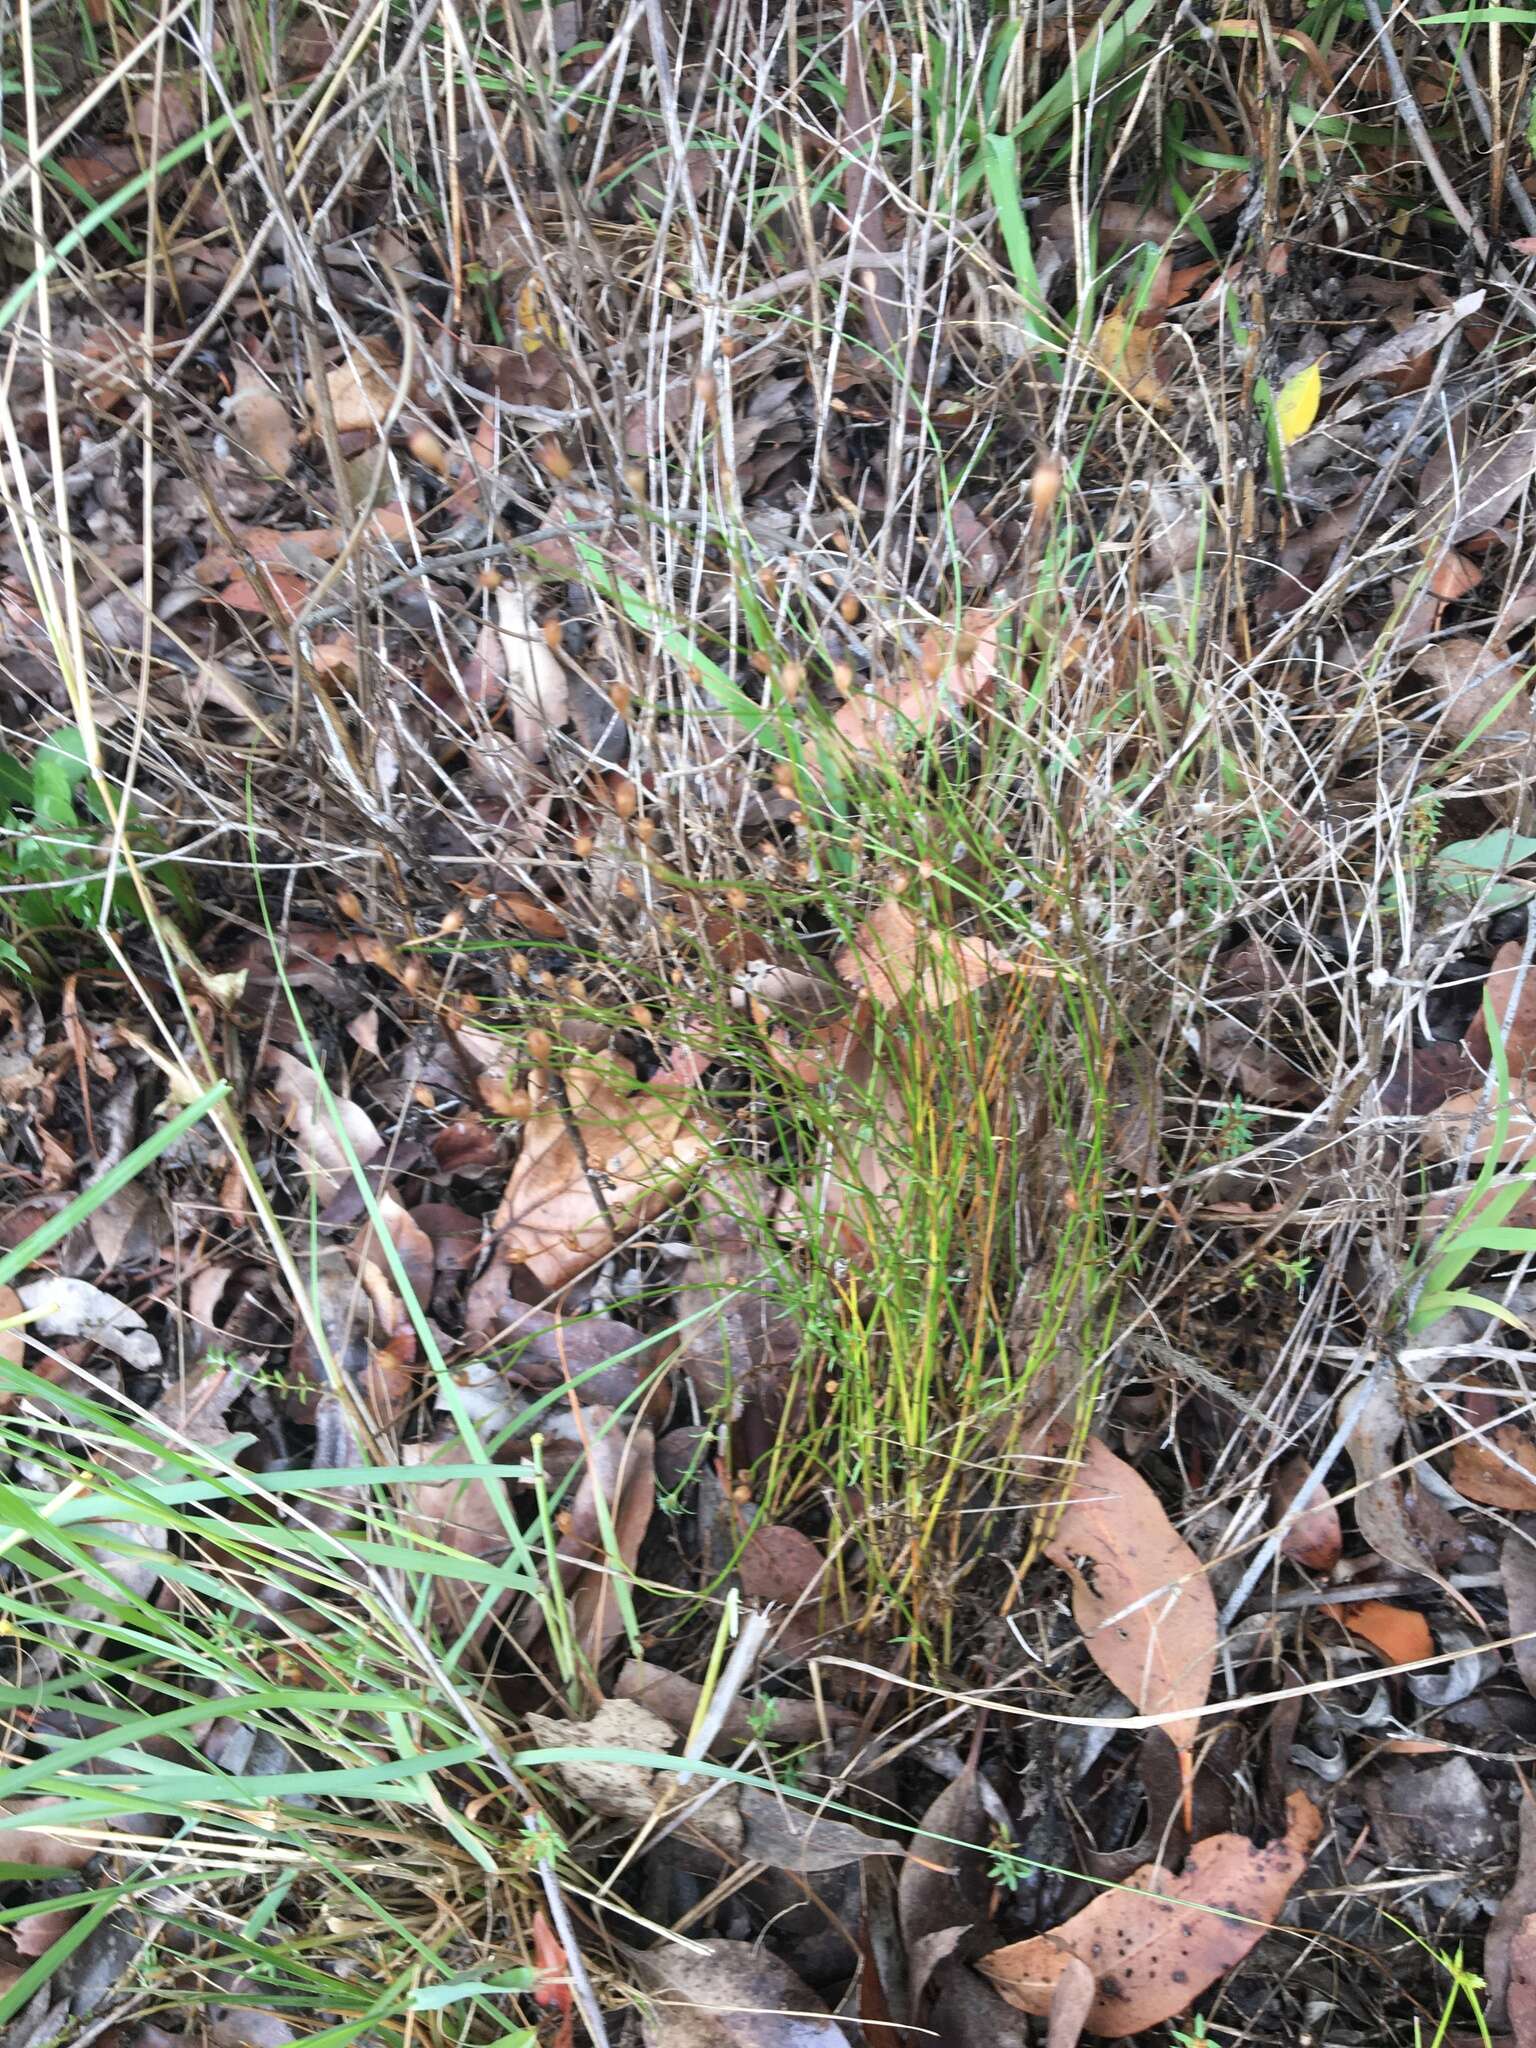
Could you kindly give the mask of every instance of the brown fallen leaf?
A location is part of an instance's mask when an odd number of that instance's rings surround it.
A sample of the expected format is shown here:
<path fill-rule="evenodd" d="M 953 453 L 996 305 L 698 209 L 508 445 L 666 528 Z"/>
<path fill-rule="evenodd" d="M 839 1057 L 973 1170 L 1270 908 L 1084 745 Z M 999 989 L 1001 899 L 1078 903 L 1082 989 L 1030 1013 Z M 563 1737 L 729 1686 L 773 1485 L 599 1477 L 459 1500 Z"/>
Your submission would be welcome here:
<path fill-rule="evenodd" d="M 1427 1620 L 1420 1612 L 1386 1602 L 1372 1600 L 1326 1605 L 1321 1609 L 1322 1613 L 1377 1649 L 1390 1664 L 1399 1665 L 1432 1656 L 1436 1647 Z"/>
<path fill-rule="evenodd" d="M 1444 1585 L 1442 1570 L 1458 1556 L 1466 1540 L 1454 1516 L 1409 1473 L 1398 1471 L 1398 1449 L 1405 1425 L 1396 1373 L 1384 1366 L 1377 1369 L 1350 1433 L 1349 1450 L 1359 1487 L 1354 1503 L 1356 1524 L 1370 1547 L 1387 1563 L 1416 1574 L 1426 1573 Z M 1458 1603 L 1447 1586 L 1448 1597 Z"/>
<path fill-rule="evenodd" d="M 1513 1941 L 1523 1923 L 1536 1909 L 1536 1802 L 1527 1791 L 1521 1801 L 1519 1821 L 1519 1845 L 1515 1879 L 1494 1915 L 1484 1945 L 1483 1972 L 1486 1980 L 1488 2015 L 1491 2026 L 1499 2029 L 1506 2019 Z"/>
<path fill-rule="evenodd" d="M 749 1187 L 733 1189 L 750 1208 L 738 1207 L 709 1189 L 701 1194 L 692 1255 L 680 1268 L 676 1293 L 677 1363 L 686 1373 L 705 1412 L 719 1411 L 734 1420 L 748 1400 L 768 1409 L 781 1400 L 784 1381 L 801 1345 L 800 1326 L 784 1304 L 788 1294 L 782 1253 L 773 1247 L 765 1227 L 747 1228 L 743 1215 L 765 1215 L 771 1191 Z"/>
<path fill-rule="evenodd" d="M 714 1939 L 694 1948 L 660 1941 L 636 1959 L 652 1993 L 642 2018 L 642 2037 L 647 2048 L 846 2048 L 846 2036 L 821 2001 L 788 1966 L 754 1943 Z"/>
<path fill-rule="evenodd" d="M 789 1746 L 820 1743 L 825 1729 L 836 1730 L 858 1725 L 859 1715 L 827 1701 L 820 1710 L 815 1701 L 765 1696 L 731 1702 L 713 1745 L 720 1750 L 762 1739 Z M 694 1726 L 706 1689 L 683 1675 L 629 1658 L 620 1669 L 613 1686 L 614 1698 L 634 1700 L 665 1720 L 681 1738 Z"/>
<path fill-rule="evenodd" d="M 1440 731 L 1450 738 L 1465 742 L 1475 734 L 1478 757 L 1503 757 L 1513 749 L 1529 747 L 1536 732 L 1528 665 L 1512 655 L 1503 641 L 1485 641 L 1462 635 L 1432 643 L 1413 652 L 1412 669 L 1432 683 L 1441 700 Z"/>
<path fill-rule="evenodd" d="M 1527 1431 L 1511 1422 L 1492 1429 L 1483 1439 L 1464 1439 L 1454 1446 L 1448 1478 L 1455 1490 L 1468 1500 L 1516 1513 L 1536 1510 L 1536 1447 Z"/>
<path fill-rule="evenodd" d="M 1127 312 L 1117 311 L 1105 315 L 1093 340 L 1091 352 L 1095 365 L 1130 397 L 1157 410 L 1168 411 L 1172 402 L 1158 364 L 1158 327 L 1142 323 Z"/>
<path fill-rule="evenodd" d="M 1326 1574 L 1337 1564 L 1342 1551 L 1342 1528 L 1337 1508 L 1324 1498 L 1314 1497 L 1287 1529 L 1280 1545 L 1282 1555 L 1309 1570 Z M 1281 1521 L 1294 1498 L 1311 1475 L 1312 1468 L 1306 1459 L 1297 1454 L 1284 1462 L 1277 1472 L 1270 1497 L 1275 1521 Z"/>
<path fill-rule="evenodd" d="M 1506 2009 L 1512 2035 L 1517 2048 L 1536 2048 L 1536 1912 L 1526 1916 L 1515 1931 L 1509 1945 L 1509 1975 L 1506 1996 Z"/>
<path fill-rule="evenodd" d="M 298 434 L 285 404 L 251 360 L 243 355 L 237 363 L 230 412 L 238 439 L 257 460 L 262 470 L 277 479 L 286 478 L 291 468 Z"/>
<path fill-rule="evenodd" d="M 1009 2002 L 1027 2013 L 1049 2014 L 1057 1984 L 1075 1957 L 1095 1971 L 1096 1993 L 1087 2017 L 1088 2030 L 1107 2038 L 1122 2038 L 1172 2019 L 1249 1953 L 1281 1910 L 1321 1833 L 1322 1818 L 1305 1793 L 1296 1791 L 1287 1799 L 1287 1834 L 1262 1848 L 1239 1833 L 1217 1834 L 1195 1845 L 1177 1877 L 1153 1863 L 1138 1871 L 1127 1889 L 1103 1892 L 1069 1920 L 1046 1933 L 983 1956 L 978 1966 Z"/>
<path fill-rule="evenodd" d="M 914 1001 L 917 1008 L 945 1007 L 999 977 L 1019 971 L 1017 964 L 980 940 L 922 925 L 897 897 L 882 902 L 855 934 L 853 941 L 837 954 L 834 964 L 839 977 L 885 1010 Z"/>
<path fill-rule="evenodd" d="M 1536 1696 L 1536 1545 L 1528 1532 L 1529 1525 L 1518 1524 L 1506 1536 L 1500 1552 L 1499 1573 L 1507 1604 L 1510 1634 L 1515 1638 L 1512 1653 L 1517 1672 L 1529 1692 Z"/>
<path fill-rule="evenodd" d="M 546 1292 L 553 1292 L 605 1255 L 621 1233 L 660 1211 L 713 1149 L 713 1132 L 695 1100 L 681 1088 L 637 1086 L 633 1065 L 613 1054 L 580 1054 L 570 1062 L 559 1085 L 540 1073 L 529 1088 L 535 1105 L 523 1128 L 523 1143 L 492 1225 L 495 1252 L 492 1267 L 471 1292 L 467 1313 L 470 1328 L 494 1329 L 502 1320 L 497 1289 L 504 1291 L 507 1267 L 517 1267 Z M 574 1137 L 555 1090 L 563 1085 Z"/>
<path fill-rule="evenodd" d="M 1496 526 L 1526 488 L 1536 464 L 1536 424 L 1526 424 L 1496 439 L 1475 440 L 1459 451 L 1453 438 L 1442 444 L 1423 466 L 1418 482 L 1416 524 L 1420 533 L 1435 545 L 1449 546 Z"/>
<path fill-rule="evenodd" d="M 1364 381 L 1384 380 L 1394 392 L 1416 388 L 1413 378 L 1422 360 L 1436 350 L 1457 325 L 1481 309 L 1486 293 L 1479 289 L 1442 308 L 1433 309 L 1418 316 L 1388 340 L 1367 351 L 1333 381 L 1333 389 L 1338 393 Z"/>
<path fill-rule="evenodd" d="M 1206 1006 L 1201 1023 L 1200 1061 L 1210 1073 L 1235 1086 L 1248 1101 L 1291 1107 L 1317 1098 L 1317 1084 L 1273 1041 L 1278 1025 L 1302 1019 L 1293 974 L 1278 954 L 1261 939 L 1250 939 L 1216 958 L 1204 993 Z"/>
<path fill-rule="evenodd" d="M 396 401 L 399 367 L 386 345 L 378 339 L 362 341 L 357 352 L 330 372 L 326 379 L 326 396 L 338 433 L 363 432 L 378 434 Z M 312 431 L 319 432 L 320 400 L 312 379 L 306 384 L 306 396 L 311 412 Z"/>
<path fill-rule="evenodd" d="M 1068 1958 L 1056 1982 L 1051 1996 L 1046 2048 L 1075 2048 L 1082 2035 L 1098 1993 L 1098 1983 L 1089 1964 L 1076 1955 Z"/>
<path fill-rule="evenodd" d="M 898 1882 L 899 1924 L 909 1963 L 910 2010 L 914 2019 L 920 2017 L 929 1981 L 942 1958 L 941 1937 L 953 1929 L 957 1940 L 985 1923 L 990 1886 L 988 1845 L 992 1832 L 974 1766 L 969 1766 L 937 1795 L 923 1815 L 921 1829 L 911 1839 Z"/>
<path fill-rule="evenodd" d="M 320 1079 L 309 1065 L 280 1048 L 271 1048 L 266 1059 L 273 1072 L 273 1090 L 285 1112 L 285 1127 L 317 1202 L 323 1207 L 353 1178 L 347 1144 L 365 1169 L 384 1147 L 384 1140 L 362 1108 L 332 1088 L 323 1093 Z"/>
<path fill-rule="evenodd" d="M 1111 1682 L 1144 1714 L 1161 1716 L 1165 1733 L 1177 1749 L 1187 1753 L 1199 1732 L 1197 1709 L 1207 1701 L 1219 1637 L 1214 1597 L 1199 1558 L 1176 1532 L 1150 1486 L 1099 1439 L 1090 1436 L 1064 1508 L 1052 1523 L 1046 1555 L 1072 1578 L 1074 1615 L 1091 1656 Z"/>
<path fill-rule="evenodd" d="M 934 731 L 968 705 L 987 700 L 993 691 L 998 659 L 998 613 L 978 608 L 963 612 L 958 633 L 951 627 L 935 627 L 923 634 L 919 659 L 843 703 L 834 716 L 834 728 L 855 753 L 886 760 Z"/>

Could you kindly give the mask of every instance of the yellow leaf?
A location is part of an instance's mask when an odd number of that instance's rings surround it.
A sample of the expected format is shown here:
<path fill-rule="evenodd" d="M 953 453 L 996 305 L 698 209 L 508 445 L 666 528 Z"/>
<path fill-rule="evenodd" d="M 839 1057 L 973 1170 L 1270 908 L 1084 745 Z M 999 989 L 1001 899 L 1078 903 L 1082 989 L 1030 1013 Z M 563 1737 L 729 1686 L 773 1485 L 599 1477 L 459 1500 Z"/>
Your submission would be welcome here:
<path fill-rule="evenodd" d="M 1322 392 L 1321 362 L 1317 361 L 1297 372 L 1286 381 L 1275 402 L 1275 420 L 1281 447 L 1289 447 L 1309 431 L 1317 418 Z"/>

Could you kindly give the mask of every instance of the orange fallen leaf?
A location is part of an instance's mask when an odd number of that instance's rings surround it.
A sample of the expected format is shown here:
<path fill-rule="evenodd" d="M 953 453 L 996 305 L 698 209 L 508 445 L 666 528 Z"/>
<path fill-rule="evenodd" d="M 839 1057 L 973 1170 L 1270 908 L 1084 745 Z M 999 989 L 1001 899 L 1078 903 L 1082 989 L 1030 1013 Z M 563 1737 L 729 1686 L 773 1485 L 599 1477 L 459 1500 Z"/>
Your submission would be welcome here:
<path fill-rule="evenodd" d="M 1163 1730 L 1178 1750 L 1188 1752 L 1199 1730 L 1198 1709 L 1207 1699 L 1215 1665 L 1219 1629 L 1214 1598 L 1201 1561 L 1177 1533 L 1149 1485 L 1100 1440 L 1090 1436 L 1065 1506 L 1056 1521 L 1045 1554 L 1072 1579 L 1074 1614 L 1092 1658 L 1111 1681 L 1142 1713 L 1163 1716 Z"/>
<path fill-rule="evenodd" d="M 1389 1603 L 1374 1600 L 1355 1603 L 1341 1603 L 1324 1606 L 1320 1612 L 1376 1648 L 1391 1664 L 1403 1664 L 1434 1655 L 1435 1646 L 1429 1625 L 1421 1613 Z"/>
<path fill-rule="evenodd" d="M 899 899 L 890 898 L 877 907 L 833 963 L 840 978 L 864 992 L 882 1008 L 896 1007 L 914 996 L 923 1008 L 942 1008 L 1000 976 L 1017 971 L 1016 964 L 982 941 L 922 926 Z"/>
<path fill-rule="evenodd" d="M 1177 1877 L 1156 1864 L 1141 1867 L 1124 1888 L 1103 1892 L 1080 1912 L 1053 1930 L 982 1957 L 977 1966 L 1012 2006 L 1039 2017 L 1050 2013 L 1056 1984 L 1076 1959 L 1089 1964 L 1098 1983 L 1087 2019 L 1087 2030 L 1106 2038 L 1122 2038 L 1172 2019 L 1249 1953 L 1276 1917 L 1302 1873 L 1322 1830 L 1321 1815 L 1303 1791 L 1287 1799 L 1287 1834 L 1262 1848 L 1236 1832 L 1216 1835 L 1194 1845 Z"/>

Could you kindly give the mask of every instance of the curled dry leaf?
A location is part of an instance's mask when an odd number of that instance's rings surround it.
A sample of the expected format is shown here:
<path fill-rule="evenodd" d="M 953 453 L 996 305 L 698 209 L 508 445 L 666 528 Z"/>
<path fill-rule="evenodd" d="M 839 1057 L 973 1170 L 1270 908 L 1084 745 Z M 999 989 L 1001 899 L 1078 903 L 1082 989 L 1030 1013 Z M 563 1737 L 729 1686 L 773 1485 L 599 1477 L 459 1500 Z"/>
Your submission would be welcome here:
<path fill-rule="evenodd" d="M 26 1283 L 16 1293 L 27 1315 L 27 1334 L 42 1340 L 84 1340 L 112 1352 L 130 1367 L 142 1372 L 159 1372 L 162 1362 L 159 1346 L 138 1313 L 113 1296 L 83 1280 L 53 1276 Z"/>
<path fill-rule="evenodd" d="M 958 1938 L 983 1924 L 989 1884 L 986 1874 L 986 1847 L 991 1830 L 974 1766 L 969 1766 L 937 1795 L 923 1816 L 921 1831 L 912 1838 L 898 1881 L 899 1921 L 909 1960 L 911 2013 L 918 2018 L 933 1970 L 941 1959 L 939 1937 L 953 1929 Z"/>
<path fill-rule="evenodd" d="M 1426 1618 L 1416 1611 L 1382 1601 L 1362 1601 L 1325 1606 L 1321 1611 L 1356 1636 L 1369 1643 L 1393 1665 L 1411 1662 L 1434 1655 L 1434 1641 Z"/>
<path fill-rule="evenodd" d="M 297 435 L 286 405 L 255 365 L 245 356 L 237 364 L 230 413 L 239 442 L 256 458 L 263 471 L 277 479 L 286 478 L 292 465 Z"/>
<path fill-rule="evenodd" d="M 836 958 L 835 967 L 840 977 L 884 1009 L 914 1001 L 919 1008 L 943 1008 L 1001 976 L 1019 971 L 1016 964 L 982 941 L 922 926 L 900 900 L 892 897 L 878 907 Z"/>
<path fill-rule="evenodd" d="M 563 1073 L 570 1128 L 548 1076 L 534 1077 L 534 1110 L 524 1124 L 523 1143 L 493 1222 L 493 1266 L 470 1293 L 469 1326 L 488 1330 L 501 1322 L 507 1269 L 516 1265 L 547 1292 L 562 1286 L 611 1250 L 618 1234 L 659 1211 L 710 1153 L 714 1135 L 695 1103 L 680 1087 L 637 1087 L 632 1065 L 615 1055 L 579 1055 Z"/>
<path fill-rule="evenodd" d="M 1208 1698 L 1219 1638 L 1215 1602 L 1202 1563 L 1173 1527 L 1151 1488 L 1098 1438 L 1090 1437 L 1064 1508 L 1052 1524 L 1046 1555 L 1072 1578 L 1074 1614 L 1090 1654 L 1107 1677 L 1144 1714 L 1161 1716 L 1163 1729 L 1177 1749 L 1187 1752 L 1199 1731 L 1198 1709 Z"/>
<path fill-rule="evenodd" d="M 1368 1544 L 1384 1561 L 1412 1573 L 1426 1573 L 1440 1580 L 1442 1566 L 1456 1557 L 1465 1540 L 1455 1518 L 1435 1499 L 1397 1470 L 1399 1442 L 1405 1427 L 1396 1377 L 1389 1367 L 1379 1366 L 1350 1435 L 1349 1450 L 1360 1489 L 1355 1498 L 1355 1521 Z"/>
<path fill-rule="evenodd" d="M 331 1089 L 322 1094 L 321 1081 L 312 1068 L 284 1050 L 273 1048 L 266 1057 L 273 1072 L 273 1089 L 285 1112 L 286 1127 L 317 1202 L 323 1207 L 353 1178 L 347 1151 L 347 1144 L 365 1169 L 383 1148 L 384 1140 L 361 1107 Z"/>
<path fill-rule="evenodd" d="M 1050 2012 L 1057 1983 L 1075 1957 L 1093 1970 L 1097 1988 L 1086 2022 L 1089 2031 L 1107 2038 L 1122 2038 L 1170 2020 L 1246 1956 L 1280 1912 L 1321 1833 L 1321 1815 L 1300 1790 L 1287 1800 L 1287 1833 L 1262 1848 L 1240 1833 L 1219 1834 L 1194 1845 L 1177 1877 L 1155 1864 L 1142 1867 L 1127 1888 L 1103 1892 L 1070 1920 L 1044 1934 L 996 1951 L 978 1965 L 1012 2005 L 1041 2017 Z"/>
<path fill-rule="evenodd" d="M 826 1701 L 820 1710 L 815 1701 L 761 1696 L 748 1701 L 736 1700 L 729 1707 L 715 1740 L 717 1750 L 763 1739 L 792 1747 L 821 1742 L 824 1732 L 856 1726 L 859 1717 L 850 1710 Z M 614 1697 L 637 1701 L 667 1722 L 679 1736 L 685 1736 L 693 1726 L 705 1695 L 703 1686 L 679 1674 L 630 1658 L 621 1668 L 614 1683 Z"/>
<path fill-rule="evenodd" d="M 710 1939 L 698 1950 L 663 1940 L 638 1958 L 653 1996 L 641 2022 L 645 2048 L 847 2048 L 845 2036 L 824 2004 L 787 1965 L 753 1943 Z"/>
<path fill-rule="evenodd" d="M 1325 1498 L 1313 1497 L 1286 1530 L 1280 1546 L 1282 1555 L 1309 1570 L 1326 1574 L 1337 1564 L 1342 1550 L 1342 1529 L 1337 1508 Z M 1277 1473 L 1272 1490 L 1272 1507 L 1276 1523 L 1281 1522 L 1295 1497 L 1310 1477 L 1312 1468 L 1306 1459 L 1298 1455 L 1286 1460 Z"/>

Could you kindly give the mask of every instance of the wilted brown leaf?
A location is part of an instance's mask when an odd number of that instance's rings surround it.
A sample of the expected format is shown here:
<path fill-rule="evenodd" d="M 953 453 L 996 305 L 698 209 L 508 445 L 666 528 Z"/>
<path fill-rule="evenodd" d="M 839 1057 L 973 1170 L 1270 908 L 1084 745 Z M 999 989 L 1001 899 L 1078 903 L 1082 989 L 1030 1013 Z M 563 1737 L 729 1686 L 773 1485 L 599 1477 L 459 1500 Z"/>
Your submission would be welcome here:
<path fill-rule="evenodd" d="M 1519 1846 L 1515 1879 L 1493 1918 L 1485 1941 L 1483 1967 L 1487 1988 L 1488 2017 L 1495 2030 L 1504 2024 L 1511 1969 L 1511 1952 L 1516 1934 L 1527 1917 L 1536 1911 L 1536 1802 L 1527 1791 L 1521 1801 L 1519 1819 Z"/>
<path fill-rule="evenodd" d="M 1443 1567 L 1458 1555 L 1465 1541 L 1457 1522 L 1441 1502 L 1398 1469 L 1398 1446 L 1405 1427 L 1398 1384 L 1390 1368 L 1378 1368 L 1350 1435 L 1349 1449 L 1359 1487 L 1354 1506 L 1356 1523 L 1369 1546 L 1390 1565 L 1439 1579 Z"/>
<path fill-rule="evenodd" d="M 1304 1792 L 1296 1791 L 1287 1800 L 1288 1832 L 1262 1849 L 1235 1832 L 1213 1836 L 1193 1846 L 1178 1877 L 1153 1864 L 1136 1872 L 1129 1888 L 1105 1892 L 1060 1927 L 982 1958 L 978 1966 L 1015 2007 L 1037 2015 L 1049 2014 L 1057 1983 L 1075 1956 L 1095 1971 L 1096 1993 L 1086 2022 L 1091 2031 L 1106 2038 L 1122 2038 L 1172 2019 L 1248 1954 L 1283 1907 L 1320 1835 L 1322 1818 Z"/>
<path fill-rule="evenodd" d="M 237 363 L 230 412 L 239 441 L 258 461 L 264 471 L 279 480 L 287 476 L 291 467 L 298 433 L 284 402 L 249 358 L 242 356 Z"/>
<path fill-rule="evenodd" d="M 1130 397 L 1157 410 L 1168 410 L 1172 401 L 1158 365 L 1157 346 L 1159 330 L 1117 310 L 1103 317 L 1092 346 L 1093 360 L 1106 375 Z"/>
<path fill-rule="evenodd" d="M 1206 1703 L 1213 1674 L 1219 1633 L 1214 1599 L 1202 1563 L 1173 1527 L 1151 1488 L 1098 1438 L 1090 1437 L 1064 1508 L 1053 1522 L 1045 1554 L 1072 1579 L 1074 1614 L 1091 1655 L 1108 1678 L 1144 1714 L 1165 1716 L 1161 1724 L 1174 1747 L 1187 1752 L 1198 1733 L 1199 1717 L 1191 1711 Z"/>

